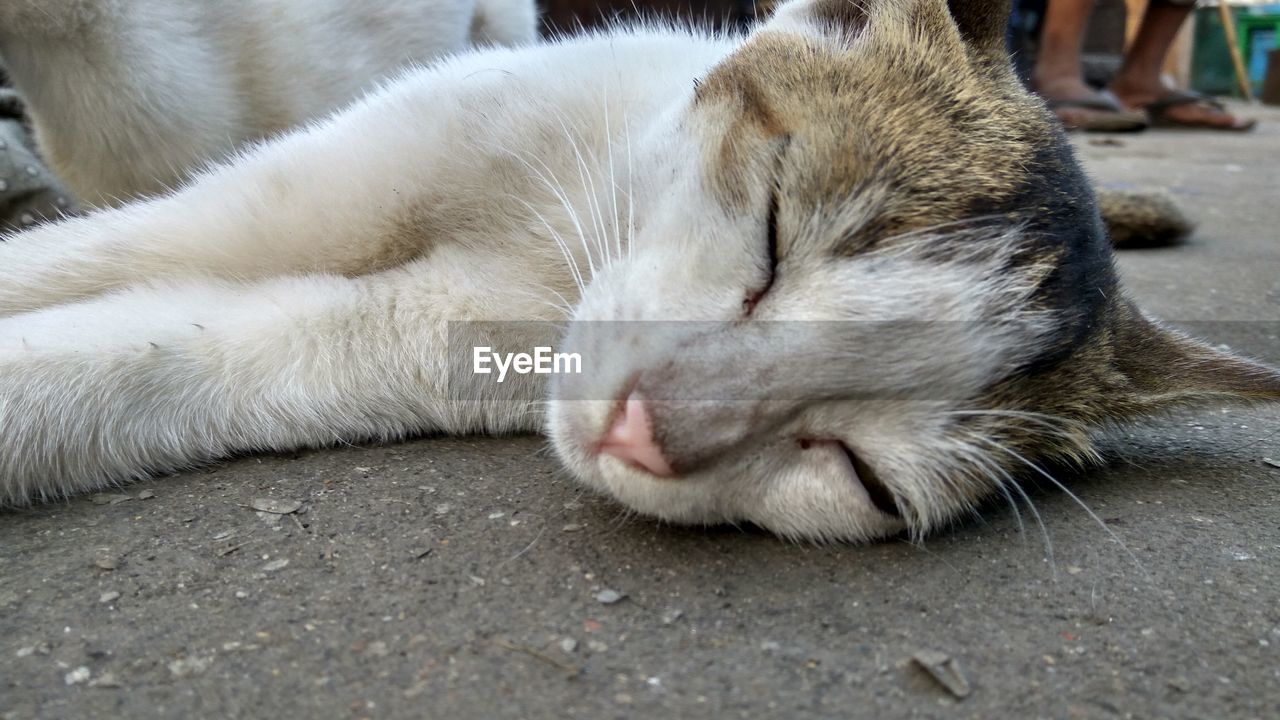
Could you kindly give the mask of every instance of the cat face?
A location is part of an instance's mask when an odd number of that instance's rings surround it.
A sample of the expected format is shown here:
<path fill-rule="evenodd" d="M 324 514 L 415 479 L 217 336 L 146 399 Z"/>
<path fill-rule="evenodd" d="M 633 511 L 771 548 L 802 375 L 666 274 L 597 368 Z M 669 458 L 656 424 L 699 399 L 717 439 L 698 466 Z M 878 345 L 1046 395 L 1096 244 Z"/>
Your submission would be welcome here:
<path fill-rule="evenodd" d="M 557 452 L 575 475 L 638 511 L 680 523 L 752 522 L 791 538 L 861 540 L 902 531 L 926 532 L 994 495 L 1020 492 L 1014 481 L 1045 459 L 1089 459 L 1089 432 L 1100 423 L 1128 419 L 1175 401 L 1219 394 L 1280 398 L 1276 373 L 1170 334 L 1145 320 L 1118 291 L 1107 240 L 1090 190 L 1052 118 L 1020 88 L 1005 65 L 1000 2 L 807 0 L 790 4 L 698 83 L 669 128 L 647 137 L 635 160 L 634 226 L 628 251 L 596 275 L 582 298 L 563 345 L 584 357 L 592 372 L 556 379 L 547 423 Z"/>

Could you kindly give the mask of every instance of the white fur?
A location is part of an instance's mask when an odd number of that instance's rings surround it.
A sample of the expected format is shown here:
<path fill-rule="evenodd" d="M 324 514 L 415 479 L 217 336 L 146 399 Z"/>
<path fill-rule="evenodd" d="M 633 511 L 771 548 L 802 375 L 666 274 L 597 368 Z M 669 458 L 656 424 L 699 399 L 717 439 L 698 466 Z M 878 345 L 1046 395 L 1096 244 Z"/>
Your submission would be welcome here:
<path fill-rule="evenodd" d="M 731 46 L 684 33 L 640 31 L 628 36 L 579 39 L 562 45 L 475 53 L 411 73 L 327 122 L 291 132 L 203 175 L 177 193 L 14 235 L 0 249 L 0 503 L 60 494 L 221 456 L 234 449 L 323 445 L 342 439 L 398 436 L 432 430 L 456 432 L 534 430 L 539 389 L 527 381 L 448 394 L 444 353 L 451 320 L 561 319 L 560 303 L 577 292 L 554 235 L 567 239 L 583 274 L 607 252 L 601 242 L 580 243 L 577 229 L 619 224 L 596 213 L 617 200 L 606 184 L 608 146 L 616 168 L 626 167 L 626 135 L 637 143 L 671 107 L 673 87 L 683 91 Z M 361 270 L 406 228 L 427 221 L 440 234 L 423 238 L 417 260 L 370 273 Z M 499 389 L 511 397 L 484 404 L 453 401 L 453 397 L 492 397 Z M 643 63 L 650 73 L 629 72 Z"/>
<path fill-rule="evenodd" d="M 672 372 L 759 393 L 749 380 L 754 363 L 781 362 L 766 345 L 751 346 L 755 324 L 742 322 L 742 301 L 766 271 L 764 240 L 769 177 L 752 178 L 743 189 L 758 209 L 730 213 L 707 187 L 699 161 L 722 134 L 714 109 L 690 108 L 695 80 L 736 48 L 738 40 L 640 28 L 544 46 L 476 52 L 410 73 L 331 119 L 253 148 L 169 196 L 34 230 L 0 245 L 0 504 L 65 494 L 254 449 L 295 447 L 426 432 L 547 430 L 561 458 L 578 477 L 646 513 L 681 522 L 753 521 L 795 537 L 860 539 L 897 531 L 904 523 L 875 509 L 839 451 L 798 449 L 796 437 L 837 437 L 872 459 L 903 496 L 939 511 L 915 519 L 927 526 L 955 509 L 937 502 L 938 469 L 921 459 L 945 423 L 930 402 L 818 402 L 706 469 L 677 480 L 658 480 L 591 451 L 628 379 L 674 362 Z M 922 353 L 918 371 L 936 375 L 953 368 L 961 396 L 990 380 L 1035 344 L 1037 328 L 1016 314 L 1027 288 L 1000 282 L 1003 239 L 992 252 L 951 268 L 903 252 L 823 263 L 800 256 L 757 314 L 764 320 L 1009 320 L 950 341 L 968 353 Z M 535 413 L 546 389 L 524 377 L 497 384 L 459 369 L 456 351 L 478 345 L 521 345 L 520 330 L 461 321 L 562 320 L 571 312 L 577 321 L 566 342 L 597 368 L 576 400 L 565 383 L 555 386 L 544 420 Z M 668 336 L 639 337 L 624 327 L 610 344 L 584 330 L 594 320 L 708 321 L 727 324 L 750 352 L 724 359 L 725 347 L 672 322 Z M 910 371 L 886 355 L 856 358 L 856 369 L 896 387 Z M 710 405 L 700 433 L 728 432 L 733 404 Z M 839 221 L 850 227 L 860 220 L 851 209 Z"/>
<path fill-rule="evenodd" d="M 399 69 L 477 44 L 522 44 L 534 40 L 536 13 L 533 0 L 185 0 L 5 0 L 0 5 L 0 57 L 29 106 L 39 144 L 52 167 L 82 201 L 92 205 L 115 204 L 139 195 L 151 195 L 175 186 L 208 161 L 224 159 L 235 147 L 320 117 L 344 105 Z"/>

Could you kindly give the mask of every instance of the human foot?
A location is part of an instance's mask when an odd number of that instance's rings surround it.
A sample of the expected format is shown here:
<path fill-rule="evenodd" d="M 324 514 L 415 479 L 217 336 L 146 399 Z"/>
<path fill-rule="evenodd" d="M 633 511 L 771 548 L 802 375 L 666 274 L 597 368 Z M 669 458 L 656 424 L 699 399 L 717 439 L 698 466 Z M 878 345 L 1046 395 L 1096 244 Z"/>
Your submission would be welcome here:
<path fill-rule="evenodd" d="M 1145 111 L 1152 126 L 1235 131 L 1249 131 L 1256 125 L 1256 120 L 1239 118 L 1228 111 L 1223 104 L 1201 93 L 1170 88 L 1162 84 L 1155 87 L 1133 87 L 1117 82 L 1110 87 L 1115 96 L 1128 108 Z"/>
<path fill-rule="evenodd" d="M 1077 77 L 1057 77 L 1037 75 L 1033 82 L 1033 90 L 1046 100 L 1049 107 L 1068 130 L 1080 129 L 1088 131 L 1111 132 L 1137 131 L 1146 128 L 1148 123 L 1143 113 L 1128 110 L 1109 92 L 1095 90 Z"/>

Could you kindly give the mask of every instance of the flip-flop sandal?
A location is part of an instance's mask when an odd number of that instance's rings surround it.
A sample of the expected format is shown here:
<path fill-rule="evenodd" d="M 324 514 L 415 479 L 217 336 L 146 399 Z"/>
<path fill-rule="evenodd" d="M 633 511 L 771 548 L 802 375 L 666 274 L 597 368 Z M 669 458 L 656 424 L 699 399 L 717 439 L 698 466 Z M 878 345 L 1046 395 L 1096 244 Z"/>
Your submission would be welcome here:
<path fill-rule="evenodd" d="M 1078 129 L 1090 132 L 1136 132 L 1146 129 L 1149 125 L 1146 115 L 1142 112 L 1128 110 L 1109 92 L 1103 91 L 1090 98 L 1072 99 L 1046 99 L 1049 109 L 1054 112 L 1069 130 Z M 1083 119 L 1069 121 L 1059 110 L 1085 110 Z"/>
<path fill-rule="evenodd" d="M 1183 90 L 1173 90 L 1143 107 L 1153 126 L 1164 128 L 1174 128 L 1204 130 L 1218 130 L 1232 132 L 1241 132 L 1253 129 L 1257 120 L 1250 119 L 1242 123 L 1226 109 L 1225 105 L 1215 99 L 1201 93 Z M 1239 123 L 1228 126 L 1201 122 L 1190 122 L 1174 119 L 1168 115 L 1168 111 L 1174 107 L 1197 104 L 1205 106 L 1231 118 Z"/>

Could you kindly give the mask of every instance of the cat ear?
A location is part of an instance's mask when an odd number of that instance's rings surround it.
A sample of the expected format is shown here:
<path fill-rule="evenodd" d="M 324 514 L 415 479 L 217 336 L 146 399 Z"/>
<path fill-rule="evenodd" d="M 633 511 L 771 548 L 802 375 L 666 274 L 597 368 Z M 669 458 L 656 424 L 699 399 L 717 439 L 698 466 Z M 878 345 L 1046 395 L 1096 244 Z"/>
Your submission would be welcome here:
<path fill-rule="evenodd" d="M 1005 40 L 1010 8 L 1010 0 L 947 0 L 947 8 L 961 35 L 966 44 L 979 55 L 1007 64 L 1008 56 Z"/>
<path fill-rule="evenodd" d="M 1157 412 L 1177 405 L 1216 401 L 1280 401 L 1280 371 L 1248 359 L 1217 349 L 1162 326 L 1147 318 L 1132 304 L 1127 303 L 1119 309 L 1111 337 L 1113 367 L 1125 389 L 1112 399 L 1114 413 L 1120 417 Z"/>
<path fill-rule="evenodd" d="M 877 0 L 790 0 L 779 5 L 770 18 L 760 29 L 787 31 L 808 35 L 838 35 L 846 43 L 850 42 L 862 33 L 870 21 L 869 7 L 877 4 Z"/>
<path fill-rule="evenodd" d="M 893 16 L 899 22 L 929 33 L 947 32 L 948 15 L 971 54 L 983 61 L 1005 67 L 1010 64 L 1005 44 L 1005 35 L 1010 5 L 1009 0 L 908 0 L 904 2 L 892 2 L 888 0 L 791 0 L 778 7 L 773 16 L 761 29 L 837 35 L 848 45 L 865 30 L 875 15 Z"/>

